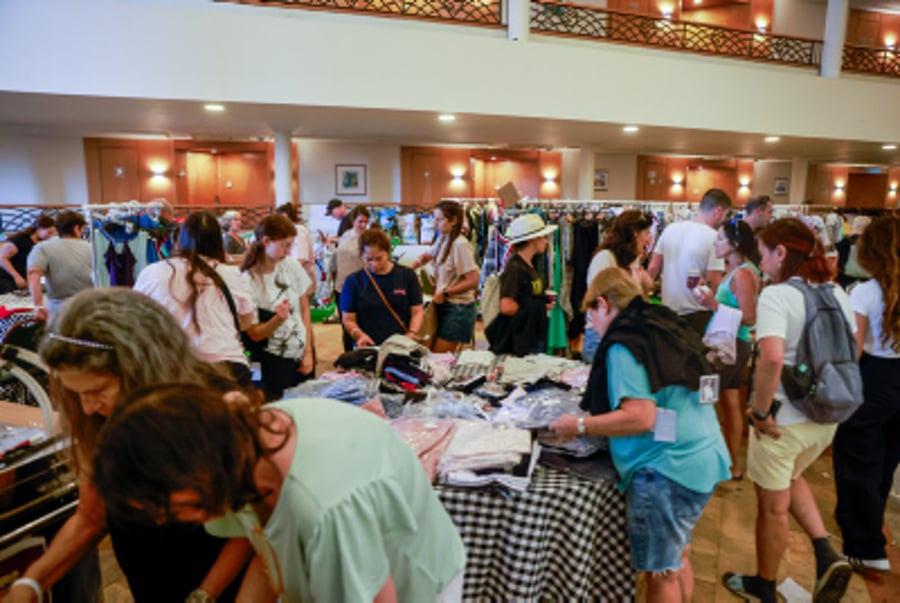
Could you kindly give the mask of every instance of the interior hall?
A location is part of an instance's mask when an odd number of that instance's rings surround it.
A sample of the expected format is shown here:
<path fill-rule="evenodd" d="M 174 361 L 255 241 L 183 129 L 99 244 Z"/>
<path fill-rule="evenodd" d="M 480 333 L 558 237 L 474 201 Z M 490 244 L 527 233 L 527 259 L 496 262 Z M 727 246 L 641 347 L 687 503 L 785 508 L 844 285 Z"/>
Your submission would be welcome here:
<path fill-rule="evenodd" d="M 895 0 L 449 0 L 93 0 L 41 3 L 4 0 L 0 9 L 0 234 L 7 242 L 52 215 L 59 237 L 88 241 L 93 286 L 124 285 L 152 295 L 147 268 L 177 254 L 175 238 L 158 237 L 160 224 L 209 211 L 235 240 L 249 249 L 265 232 L 277 207 L 295 206 L 309 242 L 310 297 L 286 324 L 303 333 L 317 376 L 327 375 L 366 326 L 365 314 L 347 313 L 337 281 L 340 219 L 333 207 L 363 208 L 391 237 L 390 266 L 434 263 L 418 300 L 427 310 L 435 295 L 483 309 L 488 284 L 529 239 L 522 221 L 536 214 L 550 250 L 535 267 L 552 307 L 542 319 L 544 355 L 498 361 L 483 315 L 448 357 L 445 378 L 426 406 L 453 407 L 485 382 L 521 392 L 538 409 L 552 397 L 531 386 L 580 374 L 552 402 L 581 401 L 592 366 L 583 361 L 594 308 L 581 311 L 590 259 L 618 216 L 634 209 L 652 217 L 653 246 L 671 225 L 702 220 L 708 190 L 722 190 L 732 205 L 714 226 L 716 233 L 763 202 L 775 218 L 797 219 L 810 226 L 841 275 L 866 225 L 896 218 L 900 195 L 900 3 Z M 630 543 L 627 504 L 607 443 L 600 468 L 586 469 L 549 445 L 530 468 L 531 441 L 549 429 L 520 422 L 526 478 L 511 474 L 476 486 L 449 481 L 436 460 L 430 473 L 423 434 L 464 432 L 445 417 L 425 417 L 407 390 L 401 408 L 384 404 L 394 430 L 414 445 L 466 552 L 465 568 L 440 585 L 448 600 L 653 600 L 661 587 L 653 572 L 640 570 L 637 547 Z M 140 601 L 142 591 L 114 535 L 97 528 L 74 569 L 44 566 L 53 536 L 78 513 L 80 492 L 66 453 L 73 444 L 66 410 L 49 384 L 58 371 L 37 355 L 43 321 L 55 312 L 53 275 L 46 266 L 34 277 L 31 260 L 0 298 L 3 367 L 0 380 L 0 601 L 38 601 L 51 591 L 57 600 Z M 794 515 L 781 537 L 775 584 L 783 601 L 900 601 L 900 474 L 890 482 L 881 530 L 884 554 L 859 554 L 844 540 L 838 465 L 842 454 L 829 444 L 802 474 L 822 529 Z M 681 593 L 694 601 L 738 601 L 729 572 L 763 575 L 758 544 L 764 495 L 747 463 L 751 439 L 766 438 L 765 424 L 748 416 L 742 419 L 730 474 L 715 486 L 693 530 L 689 552 L 693 589 Z M 478 276 L 471 290 L 454 295 L 464 278 L 445 280 L 430 253 L 448 217 L 435 209 L 450 199 L 461 205 Z M 651 246 L 637 263 L 651 276 L 650 298 L 664 297 L 665 262 L 655 273 Z M 852 572 L 822 566 L 821 529 L 836 552 L 855 559 Z M 125 279 L 110 252 L 130 247 L 136 261 Z M 237 308 L 221 314 L 240 331 L 244 293 L 231 281 Z M 479 422 L 515 407 L 514 397 L 474 412 Z M 749 414 L 748 379 L 756 365 L 747 361 L 736 399 Z M 219 588 L 197 580 L 189 596 L 202 597 Z M 0 278 L 17 263 L 0 247 Z M 192 601 L 232 600 L 236 592 L 224 590 Z M 241 358 L 259 384 L 262 365 Z M 239 267 L 246 254 L 228 252 L 228 263 Z M 363 378 L 344 383 L 372 394 Z M 394 322 L 388 301 L 377 317 Z M 402 332 L 416 330 L 403 309 Z M 265 257 L 244 271 L 268 270 Z M 245 302 L 263 308 L 255 288 Z M 350 262 L 363 273 L 365 253 Z M 760 282 L 771 278 L 757 262 Z"/>

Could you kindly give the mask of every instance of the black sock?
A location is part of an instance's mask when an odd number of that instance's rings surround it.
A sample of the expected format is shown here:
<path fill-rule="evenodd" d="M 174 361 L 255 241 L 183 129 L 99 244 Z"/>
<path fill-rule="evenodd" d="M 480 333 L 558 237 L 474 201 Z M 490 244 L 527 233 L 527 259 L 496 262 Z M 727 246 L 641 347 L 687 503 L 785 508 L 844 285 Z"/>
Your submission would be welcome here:
<path fill-rule="evenodd" d="M 832 547 L 827 537 L 820 537 L 812 540 L 816 559 L 817 579 L 821 577 L 827 570 L 829 566 L 836 561 L 843 559 Z"/>
<path fill-rule="evenodd" d="M 775 584 L 775 580 L 767 580 L 758 575 L 753 576 L 743 576 L 743 583 L 745 592 L 759 597 L 762 603 L 777 603 Z"/>

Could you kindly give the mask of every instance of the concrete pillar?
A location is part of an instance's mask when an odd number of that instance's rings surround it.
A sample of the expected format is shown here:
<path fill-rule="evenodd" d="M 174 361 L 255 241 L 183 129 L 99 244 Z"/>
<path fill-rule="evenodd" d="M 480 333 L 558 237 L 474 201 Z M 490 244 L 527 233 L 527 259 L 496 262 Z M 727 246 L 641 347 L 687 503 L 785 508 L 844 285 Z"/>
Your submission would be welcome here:
<path fill-rule="evenodd" d="M 808 174 L 809 164 L 808 160 L 795 157 L 792 161 L 789 197 L 789 203 L 794 204 L 799 204 L 808 197 L 806 190 Z"/>
<path fill-rule="evenodd" d="M 593 189 L 593 182 L 596 150 L 592 147 L 582 147 L 580 151 L 578 169 L 578 200 L 593 200 L 594 196 Z"/>
<path fill-rule="evenodd" d="M 507 0 L 508 16 L 508 39 L 512 41 L 518 41 L 527 42 L 529 37 L 530 29 L 530 17 L 531 5 L 530 0 Z"/>
<path fill-rule="evenodd" d="M 843 51 L 846 35 L 849 11 L 849 0 L 828 0 L 823 49 L 822 53 L 820 75 L 824 77 L 838 78 L 841 71 Z"/>
<path fill-rule="evenodd" d="M 276 132 L 274 136 L 274 158 L 275 202 L 276 206 L 293 201 L 292 188 L 292 173 L 291 169 L 292 161 L 292 149 L 291 134 L 284 132 Z"/>

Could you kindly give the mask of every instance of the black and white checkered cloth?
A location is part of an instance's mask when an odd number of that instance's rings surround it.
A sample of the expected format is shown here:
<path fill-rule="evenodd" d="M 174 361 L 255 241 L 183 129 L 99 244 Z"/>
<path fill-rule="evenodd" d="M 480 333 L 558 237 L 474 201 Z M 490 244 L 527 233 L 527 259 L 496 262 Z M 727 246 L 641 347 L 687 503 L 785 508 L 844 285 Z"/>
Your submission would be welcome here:
<path fill-rule="evenodd" d="M 621 601 L 633 599 L 635 586 L 625 516 L 625 498 L 613 482 L 595 483 L 548 468 L 536 467 L 531 489 L 525 493 L 513 492 L 508 498 L 490 490 L 436 485 L 436 492 L 459 530 L 467 550 L 464 589 L 464 600 L 580 600 Z"/>

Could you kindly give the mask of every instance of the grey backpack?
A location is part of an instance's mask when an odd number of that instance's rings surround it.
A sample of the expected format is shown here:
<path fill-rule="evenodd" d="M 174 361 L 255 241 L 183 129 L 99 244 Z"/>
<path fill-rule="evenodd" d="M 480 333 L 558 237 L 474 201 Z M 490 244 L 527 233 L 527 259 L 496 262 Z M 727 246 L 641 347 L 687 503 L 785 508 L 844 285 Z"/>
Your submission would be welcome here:
<path fill-rule="evenodd" d="M 849 418 L 863 402 L 861 375 L 857 359 L 857 346 L 855 337 L 834 292 L 835 285 L 830 283 L 812 287 L 800 278 L 792 278 L 787 283 L 801 291 L 805 300 L 806 318 L 797 348 L 796 364 L 792 366 L 783 365 L 781 380 L 785 393 L 792 404 L 815 423 L 839 423 Z"/>

